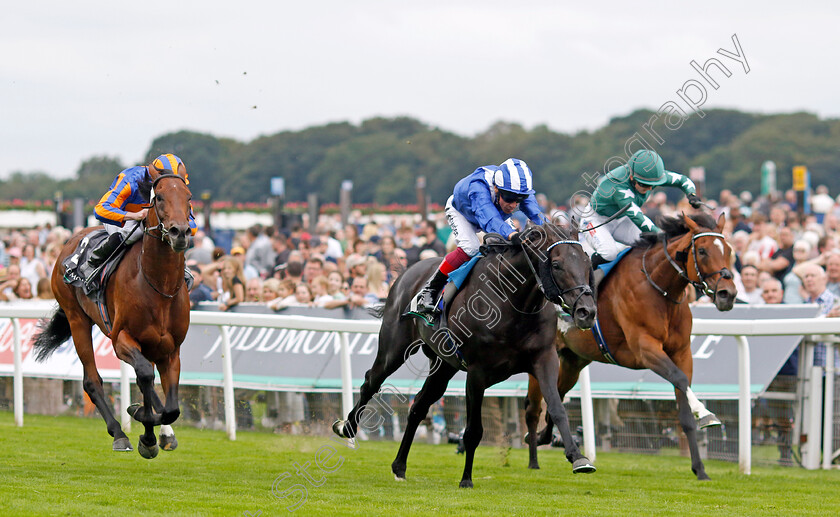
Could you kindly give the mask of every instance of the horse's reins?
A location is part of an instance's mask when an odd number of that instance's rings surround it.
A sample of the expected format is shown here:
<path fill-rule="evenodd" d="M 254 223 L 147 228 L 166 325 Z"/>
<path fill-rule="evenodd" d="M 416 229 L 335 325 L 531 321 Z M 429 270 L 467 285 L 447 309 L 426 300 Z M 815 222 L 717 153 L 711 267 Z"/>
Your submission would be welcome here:
<path fill-rule="evenodd" d="M 695 242 L 698 238 L 707 236 L 718 237 L 725 241 L 725 237 L 721 233 L 713 232 L 702 232 L 693 236 L 689 247 L 691 251 L 694 262 L 694 268 L 699 280 L 692 280 L 685 271 L 674 259 L 668 252 L 667 247 L 667 239 L 662 239 L 664 255 L 680 277 L 704 293 L 708 295 L 714 300 L 716 295 L 716 289 L 720 280 L 724 278 L 731 278 L 731 274 L 726 267 L 713 273 L 707 274 L 702 273 L 699 267 Z M 662 295 L 669 301 L 675 304 L 681 304 L 685 299 L 685 293 L 680 300 L 674 300 L 666 291 L 656 284 L 647 270 L 645 260 L 648 252 L 653 246 L 649 246 L 642 257 L 642 269 L 649 283 Z M 688 249 L 686 250 L 677 252 L 677 260 L 683 261 L 687 263 L 688 257 Z M 717 275 L 721 275 L 715 284 L 715 289 L 710 289 L 706 280 Z"/>
<path fill-rule="evenodd" d="M 154 209 L 155 216 L 159 220 L 158 225 L 149 228 L 147 224 L 144 228 L 144 234 L 151 236 L 166 243 L 165 237 L 169 234 L 169 230 L 165 228 L 157 209 L 156 200 L 153 194 L 155 186 L 163 179 L 168 178 L 177 178 L 186 184 L 186 178 L 175 174 L 162 174 L 155 179 L 152 185 L 152 193 L 150 207 Z M 164 293 L 155 286 L 148 277 L 142 267 L 142 256 L 144 252 L 141 248 L 141 263 L 140 270 L 143 277 L 147 284 L 155 290 L 159 294 L 170 299 L 174 297 L 180 290 L 184 281 L 183 275 L 180 275 L 180 280 L 172 294 Z M 158 235 L 151 233 L 156 230 L 161 233 Z"/>
<path fill-rule="evenodd" d="M 563 290 L 557 285 L 553 275 L 549 274 L 550 279 L 553 287 L 559 294 L 560 305 L 568 314 L 573 315 L 575 309 L 581 297 L 586 294 L 592 294 L 591 286 L 587 284 L 583 284 L 571 287 Z M 545 297 L 553 302 L 549 297 L 550 296 L 543 284 L 541 276 L 534 267 L 525 249 L 525 244 L 523 241 L 521 245 L 525 254 L 527 262 L 536 280 L 538 287 Z M 552 248 L 561 244 L 577 245 L 582 247 L 581 242 L 574 240 L 558 240 L 546 248 L 545 252 L 547 256 L 546 262 L 550 262 L 548 256 Z M 570 306 L 565 300 L 564 295 L 569 292 L 580 289 L 581 291 Z"/>

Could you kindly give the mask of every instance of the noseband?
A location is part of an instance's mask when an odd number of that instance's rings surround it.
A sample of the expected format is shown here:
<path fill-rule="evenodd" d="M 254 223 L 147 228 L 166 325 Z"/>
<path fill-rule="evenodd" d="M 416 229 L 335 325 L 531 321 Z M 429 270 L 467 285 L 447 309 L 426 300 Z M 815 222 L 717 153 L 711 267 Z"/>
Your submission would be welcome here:
<path fill-rule="evenodd" d="M 731 279 L 733 276 L 729 269 L 725 267 L 717 271 L 707 274 L 702 273 L 699 267 L 695 242 L 698 238 L 705 237 L 718 237 L 725 241 L 725 237 L 721 233 L 713 232 L 703 232 L 693 235 L 689 249 L 676 252 L 676 260 L 669 255 L 667 248 L 667 239 L 662 239 L 663 245 L 663 251 L 669 262 L 676 271 L 680 277 L 710 297 L 715 302 L 717 287 L 721 279 Z M 663 289 L 654 282 L 647 270 L 645 264 L 645 258 L 650 248 L 648 248 L 642 258 L 642 269 L 649 283 L 668 300 L 676 304 L 680 304 L 685 299 L 675 300 Z M 676 261 L 687 263 L 689 250 L 690 250 L 694 261 L 694 269 L 699 280 L 692 280 L 685 271 Z M 708 286 L 707 279 L 720 275 L 714 285 L 714 290 Z"/>
<path fill-rule="evenodd" d="M 176 178 L 182 181 L 186 186 L 186 180 L 184 177 L 174 174 L 162 174 L 155 179 L 152 185 L 150 200 L 150 208 L 153 208 L 156 216 L 159 222 L 157 225 L 150 228 L 147 222 L 144 228 L 144 233 L 165 242 L 169 232 L 165 227 L 159 214 L 154 193 L 154 189 L 161 180 L 169 178 Z M 160 233 L 158 234 L 150 233 L 156 230 Z"/>

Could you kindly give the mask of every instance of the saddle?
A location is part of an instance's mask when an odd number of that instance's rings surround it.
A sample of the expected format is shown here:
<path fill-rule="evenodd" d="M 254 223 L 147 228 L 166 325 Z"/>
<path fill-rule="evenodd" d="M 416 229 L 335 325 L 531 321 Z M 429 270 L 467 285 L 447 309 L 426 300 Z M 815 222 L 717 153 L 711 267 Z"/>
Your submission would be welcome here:
<path fill-rule="evenodd" d="M 108 259 L 90 279 L 83 278 L 80 271 L 80 266 L 86 263 L 91 253 L 104 241 L 110 236 L 106 230 L 102 229 L 91 232 L 81 239 L 75 251 L 62 262 L 65 269 L 64 282 L 77 288 L 81 288 L 86 295 L 95 301 L 100 296 L 104 298 L 104 288 L 107 284 L 107 281 L 116 269 L 129 247 L 120 246 Z"/>

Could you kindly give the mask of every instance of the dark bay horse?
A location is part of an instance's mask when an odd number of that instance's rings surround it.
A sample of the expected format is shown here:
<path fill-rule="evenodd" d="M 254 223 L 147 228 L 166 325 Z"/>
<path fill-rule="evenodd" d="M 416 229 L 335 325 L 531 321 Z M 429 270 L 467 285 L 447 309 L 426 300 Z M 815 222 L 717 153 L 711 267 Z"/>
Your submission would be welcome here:
<path fill-rule="evenodd" d="M 610 353 L 616 364 L 631 369 L 649 369 L 674 385 L 679 411 L 679 421 L 688 441 L 693 471 L 700 480 L 708 480 L 698 449 L 696 416 L 701 428 L 720 424 L 719 420 L 699 401 L 690 388 L 693 364 L 690 346 L 692 314 L 683 294 L 690 283 L 710 295 L 719 311 L 732 310 L 737 291 L 729 267 L 731 250 L 721 233 L 725 220 L 722 214 L 717 223 L 706 214 L 665 219 L 659 224 L 664 232 L 658 235 L 644 235 L 601 284 L 598 295 L 598 320 Z M 561 359 L 557 388 L 562 398 L 577 382 L 581 370 L 592 361 L 611 362 L 600 350 L 591 332 L 570 327 L 557 333 L 557 352 Z M 552 433 L 551 414 L 546 415 L 547 424 L 538 437 L 535 432 L 541 409 L 540 399 L 545 385 L 532 377 L 529 381 L 528 404 L 526 419 L 529 431 L 530 468 L 538 468 L 536 447 L 550 442 Z"/>
<path fill-rule="evenodd" d="M 159 174 L 151 167 L 152 195 L 142 240 L 128 250 L 105 288 L 105 299 L 112 328 L 109 336 L 96 304 L 79 289 L 64 282 L 64 260 L 75 251 L 79 241 L 96 228 L 87 228 L 73 236 L 62 249 L 52 274 L 51 287 L 60 306 L 37 337 L 34 346 L 38 359 L 42 361 L 71 336 L 84 370 L 83 388 L 106 422 L 108 432 L 113 438 L 113 451 L 131 451 L 132 447 L 106 400 L 101 379 L 95 364 L 91 330 L 94 324 L 111 338 L 116 356 L 134 368 L 143 399 L 143 407 L 131 406 L 128 411 L 145 426 L 145 433 L 139 437 L 138 451 L 144 458 L 154 458 L 159 452 L 154 430 L 155 425 L 168 426 L 161 429 L 161 448 L 172 451 L 178 444 L 169 426 L 179 417 L 178 390 L 180 367 L 179 349 L 188 330 L 190 306 L 187 287 L 184 281 L 184 252 L 188 246 L 190 234 L 189 220 L 191 195 L 183 177 L 173 174 Z M 164 405 L 154 390 L 154 367 L 157 366 L 166 400 Z"/>
<path fill-rule="evenodd" d="M 404 313 L 410 301 L 440 262 L 439 258 L 425 260 L 412 266 L 396 280 L 382 309 L 383 318 L 376 358 L 360 389 L 360 399 L 345 420 L 336 421 L 333 427 L 335 433 L 344 438 L 353 438 L 361 421 L 364 427 L 366 406 L 388 377 L 420 349 L 431 360 L 431 371 L 410 410 L 402 442 L 391 468 L 397 480 L 405 480 L 406 461 L 417 426 L 426 416 L 430 405 L 442 397 L 449 381 L 459 369 L 466 371 L 467 425 L 463 438 L 466 449 L 465 465 L 460 487 L 472 487 L 472 468 L 475 450 L 482 438 L 481 407 L 485 389 L 517 373 L 528 372 L 544 387 L 548 409 L 566 440 L 566 455 L 575 472 L 591 472 L 595 470 L 571 439 L 567 415 L 556 389 L 559 364 L 554 342 L 557 325 L 555 303 L 565 305 L 579 327 L 588 328 L 593 324 L 596 308 L 589 275 L 590 261 L 578 242 L 576 233 L 570 236 L 559 226 L 529 226 L 521 235 L 521 242 L 512 244 L 504 241 L 489 247 L 485 238 L 485 257 L 476 263 L 469 277 L 451 303 L 446 320 L 449 330 L 432 331 L 426 324 Z"/>

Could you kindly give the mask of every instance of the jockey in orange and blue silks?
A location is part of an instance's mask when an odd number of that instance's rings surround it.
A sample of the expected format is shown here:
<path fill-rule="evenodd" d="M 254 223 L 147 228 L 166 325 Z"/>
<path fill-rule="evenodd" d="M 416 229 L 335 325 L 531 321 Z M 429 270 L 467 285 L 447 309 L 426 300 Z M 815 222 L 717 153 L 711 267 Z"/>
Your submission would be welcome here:
<path fill-rule="evenodd" d="M 92 272 L 97 268 L 122 244 L 129 246 L 143 237 L 142 225 L 149 210 L 143 207 L 149 204 L 152 179 L 149 171 L 153 168 L 160 174 L 174 174 L 184 177 L 187 185 L 189 185 L 186 169 L 182 160 L 174 154 L 165 154 L 157 157 L 147 166 L 130 167 L 120 172 L 94 209 L 94 216 L 102 222 L 110 237 L 92 252 L 86 266 L 87 272 Z M 193 235 L 197 232 L 197 228 L 192 210 L 190 210 L 189 224 Z"/>
<path fill-rule="evenodd" d="M 456 184 L 453 195 L 446 202 L 445 213 L 458 247 L 446 256 L 438 269 L 425 285 L 419 294 L 417 309 L 420 314 L 434 314 L 437 295 L 447 281 L 449 274 L 477 254 L 481 243 L 477 235 L 479 231 L 499 234 L 510 239 L 517 233 L 510 217 L 518 208 L 535 224 L 543 224 L 542 213 L 534 195 L 532 173 L 525 162 L 511 157 L 499 166 L 491 165 L 480 167 Z"/>

